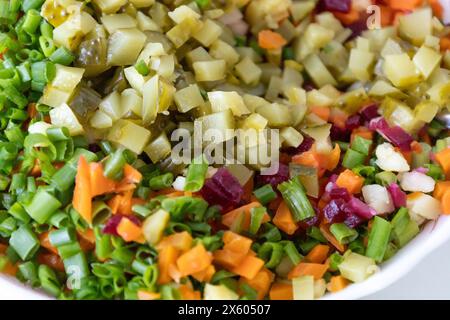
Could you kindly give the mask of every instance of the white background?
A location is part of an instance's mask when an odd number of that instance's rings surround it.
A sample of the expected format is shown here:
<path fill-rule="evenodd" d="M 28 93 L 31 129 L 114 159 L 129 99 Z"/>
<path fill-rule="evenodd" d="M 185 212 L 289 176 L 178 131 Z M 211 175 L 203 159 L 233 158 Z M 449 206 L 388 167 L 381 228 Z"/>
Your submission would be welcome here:
<path fill-rule="evenodd" d="M 365 298 L 366 299 L 419 299 L 423 300 L 428 299 L 450 299 L 450 243 L 447 243 L 435 251 L 424 258 L 421 263 L 414 267 L 412 271 L 391 286 Z"/>

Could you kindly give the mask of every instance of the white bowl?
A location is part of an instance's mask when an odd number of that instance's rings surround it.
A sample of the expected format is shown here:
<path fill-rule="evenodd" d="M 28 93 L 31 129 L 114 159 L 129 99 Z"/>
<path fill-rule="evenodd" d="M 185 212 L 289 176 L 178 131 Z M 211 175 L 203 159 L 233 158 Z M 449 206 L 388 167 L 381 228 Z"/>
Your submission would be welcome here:
<path fill-rule="evenodd" d="M 437 221 L 428 223 L 418 236 L 402 249 L 392 258 L 381 266 L 381 270 L 362 283 L 353 284 L 338 293 L 328 294 L 321 299 L 334 300 L 357 299 L 374 293 L 387 287 L 404 276 L 410 271 L 427 255 L 446 242 L 450 240 L 450 216 L 440 216 Z M 38 290 L 33 290 L 20 283 L 16 280 L 0 274 L 0 299 L 21 299 L 25 300 L 48 299 L 50 298 Z"/>

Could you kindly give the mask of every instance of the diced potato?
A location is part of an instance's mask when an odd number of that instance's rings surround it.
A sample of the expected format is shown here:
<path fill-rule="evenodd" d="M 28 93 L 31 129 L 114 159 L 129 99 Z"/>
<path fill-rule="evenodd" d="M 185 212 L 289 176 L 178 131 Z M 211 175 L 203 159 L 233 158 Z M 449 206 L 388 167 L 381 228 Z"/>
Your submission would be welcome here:
<path fill-rule="evenodd" d="M 414 112 L 415 118 L 419 120 L 424 122 L 429 123 L 434 119 L 438 112 L 440 108 L 438 104 L 432 101 L 424 101 L 420 103 L 415 107 Z"/>
<path fill-rule="evenodd" d="M 210 19 L 207 19 L 199 30 L 193 33 L 193 37 L 203 45 L 203 46 L 208 47 L 215 41 L 218 39 L 222 32 L 222 28 Z"/>
<path fill-rule="evenodd" d="M 47 85 L 44 89 L 43 95 L 41 97 L 39 101 L 39 103 L 41 103 L 49 106 L 54 108 L 58 107 L 64 103 L 67 103 L 72 95 L 72 92 L 69 92 L 58 89 L 50 85 Z"/>
<path fill-rule="evenodd" d="M 385 99 L 382 105 L 383 113 L 387 120 L 391 125 L 397 125 L 401 127 L 408 132 L 412 132 L 416 127 L 416 123 L 417 121 L 411 108 L 405 104 L 397 101 L 393 99 Z M 388 105 L 392 103 L 391 107 Z"/>
<path fill-rule="evenodd" d="M 292 115 L 289 107 L 283 104 L 279 103 L 274 103 L 270 104 L 266 104 L 261 106 L 256 109 L 256 112 L 268 120 L 268 124 L 270 127 L 279 128 L 292 125 Z"/>
<path fill-rule="evenodd" d="M 335 32 L 332 30 L 324 27 L 316 23 L 311 23 L 307 28 L 303 36 L 303 39 L 311 49 L 315 50 L 319 49 L 323 47 L 327 44 L 334 38 Z"/>
<path fill-rule="evenodd" d="M 155 75 L 145 83 L 142 90 L 143 92 L 143 96 L 142 113 L 143 123 L 146 125 L 151 124 L 155 120 L 158 111 L 159 97 L 159 76 Z"/>
<path fill-rule="evenodd" d="M 306 93 L 307 99 L 307 104 L 308 106 L 329 107 L 333 104 L 334 100 L 324 94 L 318 90 L 314 89 Z"/>
<path fill-rule="evenodd" d="M 303 137 L 301 133 L 292 127 L 286 127 L 282 129 L 281 128 L 280 135 L 283 140 L 283 146 L 288 147 L 292 147 L 296 148 L 297 147 L 302 143 L 303 139 Z"/>
<path fill-rule="evenodd" d="M 201 125 L 203 134 L 206 134 L 208 130 L 212 129 L 222 136 L 217 138 L 216 143 L 220 142 L 225 141 L 233 137 L 233 130 L 229 130 L 235 128 L 235 121 L 232 113 L 230 109 L 226 109 L 226 110 L 201 117 L 197 119 Z"/>
<path fill-rule="evenodd" d="M 112 121 L 111 117 L 109 116 L 104 112 L 98 109 L 90 119 L 89 122 L 92 127 L 98 129 L 104 129 L 112 127 L 113 122 Z"/>
<path fill-rule="evenodd" d="M 245 104 L 251 112 L 255 112 L 256 109 L 261 106 L 266 105 L 271 103 L 261 97 L 249 94 L 244 94 L 243 98 Z"/>
<path fill-rule="evenodd" d="M 367 30 L 362 33 L 363 37 L 367 38 L 370 42 L 370 46 L 373 51 L 379 52 L 384 46 L 386 42 L 391 40 L 397 35 L 397 31 L 396 27 L 392 26 L 390 27 L 385 27 L 381 29 L 377 29 Z M 399 53 L 403 53 L 401 52 L 396 52 Z"/>
<path fill-rule="evenodd" d="M 293 296 L 293 300 L 313 300 L 314 298 L 314 277 L 310 275 L 305 275 L 292 279 Z"/>
<path fill-rule="evenodd" d="M 443 106 L 448 103 L 448 102 L 450 98 L 450 81 L 442 83 L 439 83 L 430 88 L 427 92 L 429 96 L 431 101 L 433 101 L 437 103 L 441 106 Z"/>
<path fill-rule="evenodd" d="M 173 75 L 175 68 L 175 59 L 174 55 L 165 55 L 157 57 L 152 57 L 149 62 L 149 65 L 152 70 L 154 70 L 160 75 L 166 79 L 170 79 Z"/>
<path fill-rule="evenodd" d="M 136 17 L 138 28 L 142 31 L 151 31 L 162 32 L 162 30 L 160 26 L 148 16 L 143 13 L 139 11 L 138 10 Z"/>
<path fill-rule="evenodd" d="M 262 62 L 262 58 L 255 50 L 250 47 L 236 47 L 235 49 L 238 53 L 242 59 L 249 57 L 253 62 L 258 63 Z"/>
<path fill-rule="evenodd" d="M 336 33 L 340 33 L 343 29 L 343 27 L 340 21 L 330 12 L 323 12 L 315 16 L 315 19 L 321 26 L 334 31 Z"/>
<path fill-rule="evenodd" d="M 121 104 L 121 98 L 120 94 L 116 91 L 113 91 L 113 92 L 103 99 L 99 105 L 99 109 L 111 117 L 112 120 L 115 121 L 119 119 L 124 115 L 124 111 Z"/>
<path fill-rule="evenodd" d="M 209 49 L 209 53 L 214 59 L 218 59 L 225 60 L 228 67 L 231 67 L 235 65 L 239 60 L 239 55 L 234 48 L 234 47 L 223 41 L 219 39 L 218 39 L 212 43 Z"/>
<path fill-rule="evenodd" d="M 282 77 L 282 90 L 284 94 L 289 88 L 294 87 L 292 86 L 298 87 L 302 85 L 304 81 L 302 74 L 297 70 L 294 69 L 290 67 L 285 66 Z"/>
<path fill-rule="evenodd" d="M 136 59 L 144 46 L 146 39 L 145 34 L 136 28 L 132 28 L 128 29 L 119 29 L 114 32 L 110 37 L 108 43 L 108 52 L 107 57 L 109 65 L 118 66 L 133 65 L 136 61 Z"/>
<path fill-rule="evenodd" d="M 390 84 L 382 80 L 380 80 L 376 82 L 375 83 L 369 91 L 368 93 L 370 97 L 371 96 L 382 98 L 386 96 L 390 96 L 396 98 L 400 98 L 405 97 L 405 94 L 400 90 L 394 87 Z"/>
<path fill-rule="evenodd" d="M 137 8 L 142 8 L 149 7 L 154 4 L 155 0 L 128 0 Z"/>
<path fill-rule="evenodd" d="M 182 89 L 177 91 L 174 95 L 174 100 L 177 106 L 179 112 L 184 113 L 203 104 L 204 100 L 200 92 L 199 87 L 195 84 L 186 87 Z"/>
<path fill-rule="evenodd" d="M 142 98 L 136 90 L 132 88 L 128 88 L 121 92 L 121 103 L 123 110 L 125 114 L 129 113 L 130 111 L 134 114 L 140 117 L 142 117 Z"/>
<path fill-rule="evenodd" d="M 167 38 L 173 43 L 176 48 L 180 47 L 189 40 L 192 34 L 196 32 L 201 28 L 202 24 L 200 21 L 193 19 L 189 18 L 184 20 L 175 26 L 166 33 Z"/>
<path fill-rule="evenodd" d="M 399 44 L 399 43 L 390 38 L 385 42 L 385 44 L 382 50 L 381 51 L 381 55 L 384 59 L 385 58 L 390 55 L 404 54 L 404 51 Z"/>
<path fill-rule="evenodd" d="M 376 147 L 376 156 L 377 158 L 376 163 L 381 169 L 385 171 L 400 172 L 406 172 L 410 170 L 410 166 L 401 153 L 397 152 L 391 144 L 387 143 L 384 143 Z"/>
<path fill-rule="evenodd" d="M 169 16 L 175 23 L 179 24 L 185 20 L 188 19 L 198 19 L 201 17 L 198 13 L 193 10 L 188 6 L 184 5 L 182 5 L 177 7 L 172 11 L 168 13 Z"/>
<path fill-rule="evenodd" d="M 361 81 L 369 81 L 372 76 L 372 70 L 375 59 L 375 55 L 373 53 L 359 49 L 352 49 L 350 54 L 349 67 L 350 71 L 354 74 L 357 79 Z"/>
<path fill-rule="evenodd" d="M 204 299 L 207 300 L 237 300 L 239 299 L 239 295 L 224 285 L 213 285 L 208 283 L 205 285 L 204 292 Z"/>
<path fill-rule="evenodd" d="M 186 61 L 190 68 L 193 68 L 193 64 L 194 62 L 203 61 L 210 61 L 214 60 L 211 56 L 203 47 L 200 46 L 195 49 L 190 51 L 186 54 Z M 217 60 L 221 60 L 219 57 Z"/>
<path fill-rule="evenodd" d="M 428 7 L 417 10 L 410 14 L 400 16 L 399 21 L 399 25 L 398 29 L 401 36 L 410 41 L 415 45 L 418 46 L 422 45 L 426 37 L 427 36 L 432 34 L 432 11 L 430 7 Z"/>
<path fill-rule="evenodd" d="M 415 171 L 410 172 L 405 172 L 399 175 L 400 186 L 402 190 L 409 192 L 417 192 L 430 193 L 434 191 L 436 183 L 433 178 L 423 173 Z"/>
<path fill-rule="evenodd" d="M 208 98 L 211 104 L 212 112 L 220 112 L 230 108 L 233 113 L 233 115 L 239 117 L 246 114 L 250 113 L 244 102 L 242 97 L 235 91 L 228 92 L 220 91 L 213 91 L 208 93 Z"/>
<path fill-rule="evenodd" d="M 149 157 L 153 163 L 156 163 L 163 160 L 168 156 L 170 155 L 171 151 L 171 145 L 164 131 L 158 137 L 145 147 L 144 151 Z"/>
<path fill-rule="evenodd" d="M 245 129 L 250 129 L 261 130 L 267 127 L 268 122 L 269 121 L 259 114 L 255 113 L 253 113 L 250 115 L 241 122 L 240 128 Z"/>
<path fill-rule="evenodd" d="M 125 0 L 93 0 L 94 4 L 98 6 L 103 13 L 107 13 L 108 14 L 117 12 L 120 8 L 121 7 L 125 5 L 127 1 Z"/>
<path fill-rule="evenodd" d="M 245 56 L 235 67 L 236 75 L 246 84 L 254 84 L 258 82 L 261 76 L 262 72 L 260 68 L 249 58 Z"/>
<path fill-rule="evenodd" d="M 283 89 L 283 79 L 277 76 L 272 76 L 270 79 L 264 98 L 269 101 L 273 102 L 277 100 Z"/>
<path fill-rule="evenodd" d="M 56 88 L 63 91 L 71 93 L 74 90 L 81 80 L 83 76 L 85 70 L 82 68 L 69 67 L 57 64 L 56 67 L 56 71 L 55 76 L 51 83 L 52 87 Z"/>
<path fill-rule="evenodd" d="M 330 136 L 331 124 L 324 124 L 324 125 L 313 127 L 306 128 L 302 129 L 303 132 L 314 139 L 315 141 L 316 147 L 316 151 L 322 153 L 328 153 L 332 151 L 332 146 Z"/>
<path fill-rule="evenodd" d="M 414 84 L 418 83 L 421 79 L 420 75 L 416 68 L 414 64 L 406 53 L 402 54 L 389 55 L 385 57 L 385 61 L 383 66 L 383 70 L 386 75 L 391 82 L 397 87 L 407 87 Z"/>
<path fill-rule="evenodd" d="M 371 51 L 370 40 L 363 37 L 358 37 L 356 40 L 356 49 L 367 52 L 369 52 Z"/>
<path fill-rule="evenodd" d="M 338 267 L 340 272 L 343 277 L 351 281 L 356 283 L 361 282 L 367 279 L 371 275 L 378 271 L 378 268 L 375 261 L 368 257 L 349 251 L 349 252 L 344 255 L 344 259 Z"/>
<path fill-rule="evenodd" d="M 282 76 L 282 71 L 280 67 L 272 63 L 262 63 L 258 64 L 258 66 L 261 70 L 262 72 L 260 82 L 264 83 L 265 84 L 269 83 L 272 77 L 276 77 L 281 78 Z"/>
<path fill-rule="evenodd" d="M 151 245 L 156 245 L 161 239 L 170 219 L 170 213 L 162 209 L 160 209 L 145 219 L 142 228 L 142 232 L 147 242 Z"/>
<path fill-rule="evenodd" d="M 395 209 L 395 207 L 391 197 L 386 187 L 377 184 L 363 185 L 362 192 L 364 199 L 364 201 L 380 215 L 393 212 Z"/>
<path fill-rule="evenodd" d="M 105 27 L 109 34 L 111 34 L 120 29 L 134 28 L 137 27 L 137 23 L 135 19 L 129 15 L 125 14 L 121 13 L 123 14 L 119 14 L 103 15 L 101 18 L 102 23 L 104 27 Z"/>
<path fill-rule="evenodd" d="M 151 134 L 149 130 L 132 122 L 132 121 L 123 119 L 119 119 L 109 131 L 107 139 L 113 142 L 115 142 L 132 151 L 137 154 L 141 154 L 144 148 L 148 142 L 150 138 Z"/>
<path fill-rule="evenodd" d="M 148 81 L 150 77 L 148 76 L 144 76 L 139 73 L 134 66 L 131 66 L 124 69 L 124 73 L 125 77 L 132 88 L 136 90 L 139 94 L 143 94 L 143 88 L 144 84 Z"/>
<path fill-rule="evenodd" d="M 441 54 L 427 47 L 422 46 L 416 54 L 413 59 L 413 61 L 417 69 L 421 72 L 425 79 L 426 79 L 430 76 L 437 66 L 439 66 L 442 58 Z"/>
<path fill-rule="evenodd" d="M 293 2 L 290 7 L 290 11 L 293 18 L 294 22 L 298 22 L 303 19 L 312 12 L 315 7 L 315 1 L 309 0 L 307 1 L 301 1 Z"/>
<path fill-rule="evenodd" d="M 226 64 L 225 60 L 212 60 L 210 61 L 198 61 L 193 63 L 193 67 L 195 75 L 197 81 L 216 81 L 221 80 L 225 78 Z"/>
<path fill-rule="evenodd" d="M 320 87 L 330 84 L 336 86 L 337 86 L 337 82 L 329 71 L 317 55 L 312 54 L 307 57 L 304 61 L 304 66 L 308 74 L 317 86 Z"/>
<path fill-rule="evenodd" d="M 74 113 L 70 107 L 65 103 L 64 103 L 59 106 L 55 108 L 51 109 L 49 113 L 52 124 L 58 127 L 66 127 L 69 131 L 71 136 L 79 135 L 84 133 L 84 130 L 82 126 Z"/>
<path fill-rule="evenodd" d="M 433 220 L 437 219 L 442 213 L 441 203 L 436 199 L 429 195 L 419 192 L 411 194 L 407 197 L 407 203 L 406 207 L 408 208 L 411 219 L 415 221 L 420 225 L 424 219 Z"/>

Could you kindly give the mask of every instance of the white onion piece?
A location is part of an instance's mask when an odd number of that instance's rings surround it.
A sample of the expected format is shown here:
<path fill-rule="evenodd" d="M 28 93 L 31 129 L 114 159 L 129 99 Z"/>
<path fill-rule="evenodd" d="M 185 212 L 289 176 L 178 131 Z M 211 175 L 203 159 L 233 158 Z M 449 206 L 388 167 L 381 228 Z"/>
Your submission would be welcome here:
<path fill-rule="evenodd" d="M 172 185 L 175 190 L 180 191 L 184 191 L 185 186 L 186 182 L 186 178 L 182 176 L 178 176 L 175 180 Z"/>
<path fill-rule="evenodd" d="M 409 210 L 410 217 L 419 224 L 423 223 L 425 219 L 432 220 L 437 219 L 442 212 L 440 201 L 436 199 L 429 195 L 420 192 L 418 193 L 410 194 L 407 198 L 407 207 Z"/>
<path fill-rule="evenodd" d="M 402 172 L 406 172 L 410 170 L 410 166 L 409 165 L 401 153 L 397 152 L 391 144 L 387 143 L 383 143 L 376 148 L 376 154 L 377 158 L 376 163 L 379 167 L 385 171 Z"/>
<path fill-rule="evenodd" d="M 395 208 L 393 201 L 387 189 L 380 185 L 372 184 L 374 185 L 367 185 L 362 188 L 362 192 L 365 202 L 377 212 L 377 214 L 383 214 L 393 212 Z"/>
<path fill-rule="evenodd" d="M 401 188 L 405 191 L 416 192 L 420 192 L 429 193 L 433 191 L 435 187 L 435 180 L 432 178 L 420 172 L 416 171 L 406 172 L 399 175 L 400 184 Z"/>

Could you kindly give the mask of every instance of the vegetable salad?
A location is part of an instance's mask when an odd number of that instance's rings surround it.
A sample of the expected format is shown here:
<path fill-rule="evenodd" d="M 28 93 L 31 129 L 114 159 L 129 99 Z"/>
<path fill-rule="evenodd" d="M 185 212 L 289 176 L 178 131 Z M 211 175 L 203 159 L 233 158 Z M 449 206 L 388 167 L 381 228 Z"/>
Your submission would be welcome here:
<path fill-rule="evenodd" d="M 450 132 L 440 118 L 450 106 L 450 11 L 440 0 L 246 0 L 226 1 L 204 0 L 0 0 L 0 271 L 60 299 L 244 299 L 299 300 L 316 299 L 366 279 L 419 233 L 424 224 L 450 213 Z M 200 156 L 187 164 L 177 163 L 172 156 L 174 130 L 183 128 L 193 135 L 196 126 L 225 133 L 235 129 L 280 130 L 278 170 L 273 174 L 263 174 L 264 164 L 217 165 Z M 252 154 L 267 140 L 239 146 Z"/>

